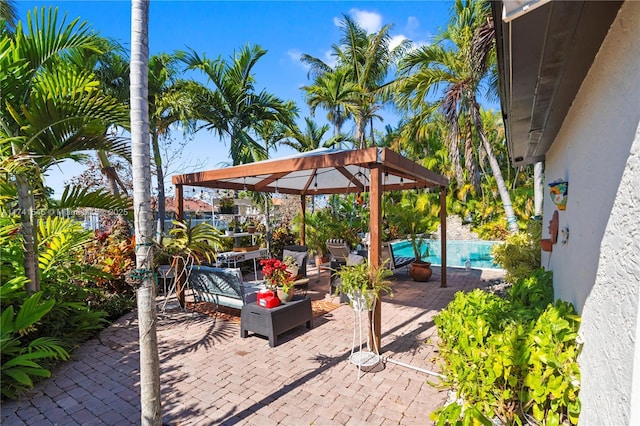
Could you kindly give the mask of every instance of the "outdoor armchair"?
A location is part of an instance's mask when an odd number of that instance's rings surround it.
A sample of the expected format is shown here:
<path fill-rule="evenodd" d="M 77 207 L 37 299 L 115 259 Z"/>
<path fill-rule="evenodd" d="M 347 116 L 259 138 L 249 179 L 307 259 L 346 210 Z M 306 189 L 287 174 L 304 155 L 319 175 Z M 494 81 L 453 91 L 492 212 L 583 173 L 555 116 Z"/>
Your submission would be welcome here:
<path fill-rule="evenodd" d="M 350 250 L 347 244 L 344 240 L 340 239 L 328 239 L 326 243 L 327 248 L 332 258 L 332 269 L 334 266 L 334 261 L 336 265 L 346 265 L 350 252 Z"/>
<path fill-rule="evenodd" d="M 399 256 L 395 256 L 393 250 L 391 243 L 386 242 L 382 244 L 381 255 L 381 260 L 385 266 L 389 269 L 393 271 L 403 267 L 408 266 L 415 261 L 415 257 Z"/>
<path fill-rule="evenodd" d="M 243 282 L 240 270 L 236 268 L 220 268 L 205 266 L 193 266 L 189 275 L 188 281 L 188 285 L 193 291 L 195 302 L 210 302 L 216 304 L 216 310 L 218 305 L 241 309 L 244 304 L 254 302 L 258 299 L 256 293 L 260 290 L 266 288 L 261 284 Z"/>

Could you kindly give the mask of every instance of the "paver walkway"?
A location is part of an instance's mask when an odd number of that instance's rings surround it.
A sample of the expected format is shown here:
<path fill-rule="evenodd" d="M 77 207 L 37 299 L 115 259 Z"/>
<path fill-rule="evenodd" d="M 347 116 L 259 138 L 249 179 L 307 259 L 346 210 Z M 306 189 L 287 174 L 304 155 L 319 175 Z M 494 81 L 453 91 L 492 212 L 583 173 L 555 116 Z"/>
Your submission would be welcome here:
<path fill-rule="evenodd" d="M 446 391 L 433 388 L 426 380 L 437 382 L 437 378 L 388 361 L 357 379 L 357 367 L 348 361 L 352 345 L 354 313 L 347 304 L 315 319 L 312 330 L 301 327 L 283 335 L 275 348 L 269 348 L 268 339 L 253 335 L 240 339 L 239 324 L 203 315 L 171 310 L 159 316 L 158 333 L 162 388 L 163 423 L 174 425 L 421 425 L 430 424 L 429 415 L 446 401 Z M 20 401 L 8 401 L 1 404 L 1 425 L 140 425 L 138 332 L 136 313 L 125 316 L 76 351 L 69 362 L 54 371 L 52 377 L 39 385 Z M 393 284 L 395 295 L 394 299 L 384 298 L 382 309 L 382 355 L 392 360 L 431 371 L 437 371 L 437 346 L 433 316 L 449 302 L 457 291 L 486 287 L 489 280 L 503 277 L 501 271 L 448 269 L 448 288 L 439 288 L 440 269 L 435 266 L 433 279 L 427 283 L 414 283 L 403 270 L 396 272 Z M 316 278 L 315 271 L 311 271 L 310 295 L 321 298 L 328 289 L 328 271 Z"/>

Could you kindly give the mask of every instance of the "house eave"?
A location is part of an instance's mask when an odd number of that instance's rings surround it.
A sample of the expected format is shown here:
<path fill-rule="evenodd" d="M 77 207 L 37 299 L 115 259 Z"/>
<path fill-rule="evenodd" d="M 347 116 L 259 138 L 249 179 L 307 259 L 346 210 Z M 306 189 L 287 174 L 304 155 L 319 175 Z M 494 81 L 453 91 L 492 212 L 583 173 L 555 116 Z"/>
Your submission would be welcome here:
<path fill-rule="evenodd" d="M 504 1 L 493 1 L 492 5 L 493 17 L 496 24 L 496 42 L 500 86 L 499 91 L 509 153 L 513 165 L 518 166 L 530 164 L 544 160 L 560 129 L 567 113 L 623 1 L 570 1 L 530 2 L 536 5 L 516 15 L 511 15 L 507 22 L 503 21 Z"/>

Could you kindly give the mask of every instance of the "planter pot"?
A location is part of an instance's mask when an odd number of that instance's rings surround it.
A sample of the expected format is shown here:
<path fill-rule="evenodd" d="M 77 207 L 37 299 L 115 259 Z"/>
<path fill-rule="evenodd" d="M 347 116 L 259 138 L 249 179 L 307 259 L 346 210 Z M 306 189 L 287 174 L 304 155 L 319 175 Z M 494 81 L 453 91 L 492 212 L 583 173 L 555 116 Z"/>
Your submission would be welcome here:
<path fill-rule="evenodd" d="M 277 287 L 277 296 L 279 300 L 283 303 L 290 301 L 294 294 L 294 289 L 292 286 L 287 293 L 284 292 L 282 287 Z"/>
<path fill-rule="evenodd" d="M 290 272 L 290 273 L 293 278 L 298 277 L 299 271 L 299 267 L 297 266 L 291 266 L 286 269 Z"/>
<path fill-rule="evenodd" d="M 550 190 L 550 196 L 555 205 L 559 208 L 557 209 L 564 211 L 566 208 L 567 199 L 568 195 L 568 182 L 564 181 L 557 181 L 549 184 Z"/>
<path fill-rule="evenodd" d="M 252 234 L 256 232 L 256 227 L 254 226 L 247 226 L 247 228 L 246 229 L 249 234 Z"/>
<path fill-rule="evenodd" d="M 348 295 L 352 306 L 355 311 L 368 311 L 372 310 L 376 297 L 373 291 L 368 291 L 363 293 L 359 291 L 354 292 L 350 292 Z"/>
<path fill-rule="evenodd" d="M 552 250 L 553 242 L 551 239 L 541 239 L 540 242 L 542 251 L 549 252 L 553 251 Z"/>
<path fill-rule="evenodd" d="M 327 256 L 315 256 L 315 264 L 316 266 L 329 262 L 330 258 Z"/>
<path fill-rule="evenodd" d="M 430 268 L 431 262 L 413 262 L 409 270 L 409 274 L 413 279 L 414 281 L 423 282 L 429 281 L 432 275 L 432 269 Z"/>
<path fill-rule="evenodd" d="M 234 212 L 234 207 L 225 207 L 221 206 L 220 208 L 219 206 L 219 212 L 222 214 L 233 214 Z"/>

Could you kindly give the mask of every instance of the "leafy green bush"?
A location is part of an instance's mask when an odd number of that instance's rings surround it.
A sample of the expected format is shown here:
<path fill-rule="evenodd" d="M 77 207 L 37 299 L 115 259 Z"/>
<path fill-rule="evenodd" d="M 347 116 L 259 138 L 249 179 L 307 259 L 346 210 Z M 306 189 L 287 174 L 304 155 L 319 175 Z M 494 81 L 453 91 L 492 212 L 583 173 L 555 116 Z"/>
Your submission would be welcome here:
<path fill-rule="evenodd" d="M 440 353 L 444 362 L 443 371 L 447 378 L 441 385 L 454 388 L 459 399 L 432 414 L 432 418 L 440 424 L 474 423 L 490 424 L 491 419 L 497 418 L 505 424 L 523 424 L 530 416 L 542 424 L 577 423 L 580 407 L 578 396 L 580 375 L 577 360 L 579 349 L 576 339 L 580 320 L 570 304 L 560 301 L 553 303 L 552 273 L 538 270 L 531 276 L 516 283 L 507 299 L 479 290 L 468 293 L 458 292 L 454 299 L 435 319 L 440 339 Z"/>
<path fill-rule="evenodd" d="M 506 240 L 510 234 L 507 225 L 506 219 L 502 217 L 498 219 L 491 222 L 485 223 L 482 224 L 473 229 L 478 235 L 479 238 L 483 240 L 502 241 Z"/>
<path fill-rule="evenodd" d="M 101 311 L 105 313 L 104 319 L 109 322 L 116 320 L 126 313 L 127 313 L 134 309 L 136 305 L 136 297 L 123 294 L 102 294 L 94 299 L 91 299 L 91 306 L 94 311 Z"/>
<path fill-rule="evenodd" d="M 283 250 L 284 246 L 296 244 L 296 236 L 290 229 L 286 224 L 282 224 L 274 229 L 272 235 L 269 248 L 272 256 L 280 258 L 282 257 Z"/>
<path fill-rule="evenodd" d="M 537 220 L 531 220 L 528 224 L 527 231 L 508 236 L 505 243 L 494 246 L 492 252 L 495 262 L 499 264 L 506 272 L 505 279 L 509 282 L 514 283 L 520 279 L 529 276 L 531 272 L 540 267 L 541 259 L 541 250 L 539 242 L 541 237 L 541 223 Z"/>
<path fill-rule="evenodd" d="M 49 359 L 68 359 L 68 354 L 60 345 L 58 340 L 48 337 L 31 338 L 30 334 L 37 329 L 39 320 L 54 306 L 55 301 L 51 300 L 40 302 L 42 293 L 38 292 L 25 299 L 16 314 L 13 306 L 7 306 L 0 317 L 0 350 L 2 362 L 1 371 L 0 389 L 3 397 L 17 398 L 23 391 L 33 387 L 33 377 L 50 377 L 50 371 L 42 366 L 39 362 Z M 0 294 L 3 300 L 13 298 L 7 293 L 16 292 L 16 281 L 21 281 L 21 278 L 17 278 L 0 287 Z"/>

